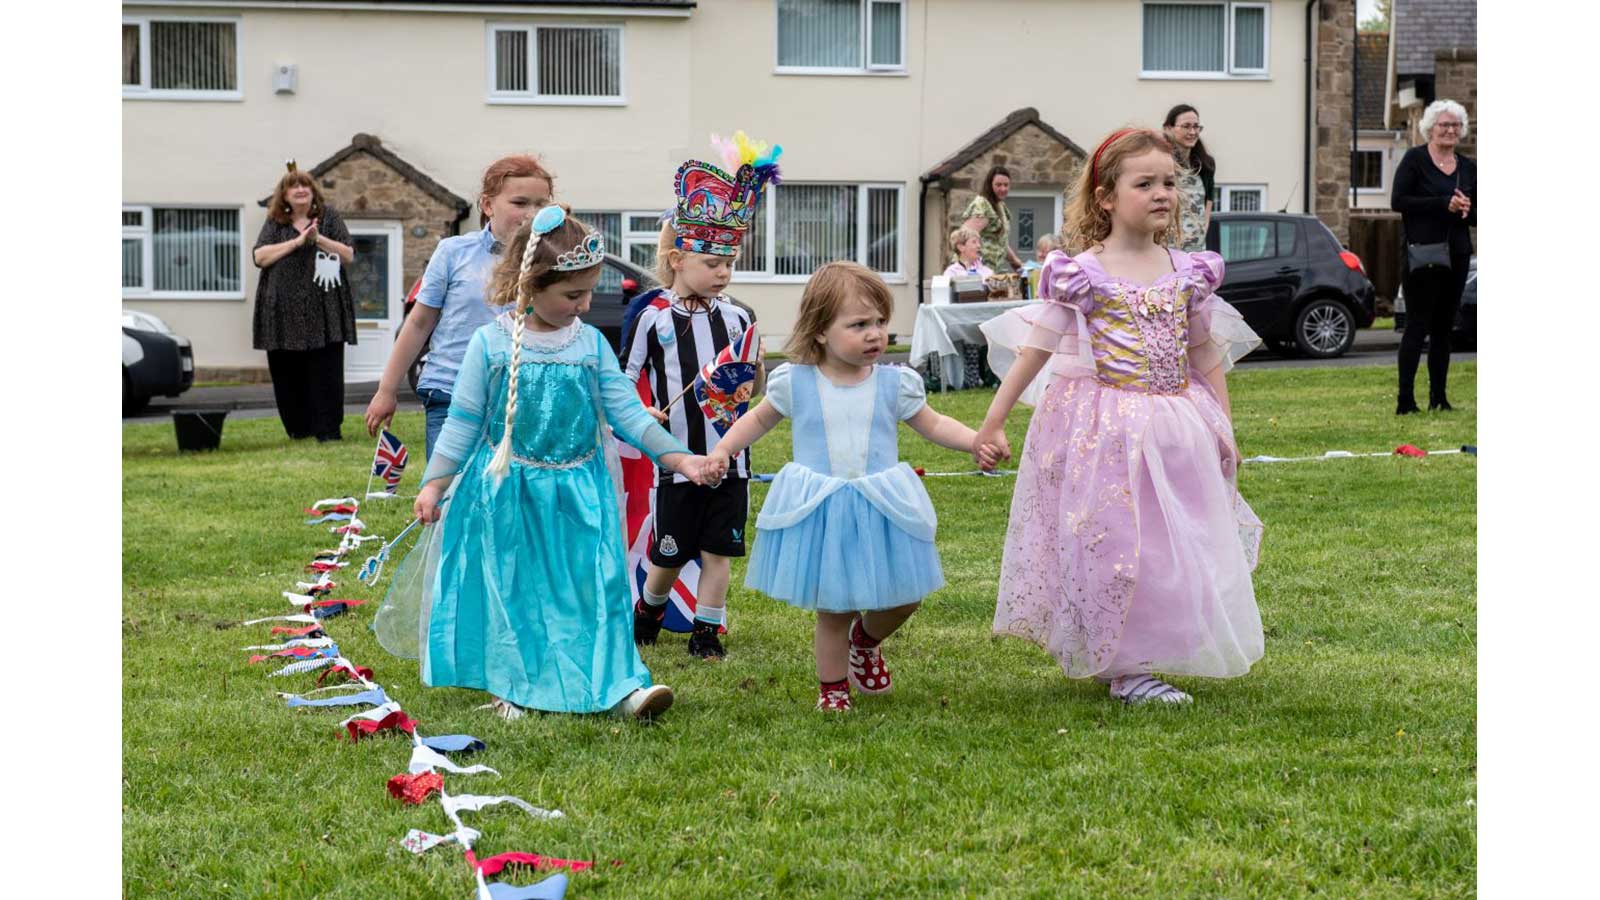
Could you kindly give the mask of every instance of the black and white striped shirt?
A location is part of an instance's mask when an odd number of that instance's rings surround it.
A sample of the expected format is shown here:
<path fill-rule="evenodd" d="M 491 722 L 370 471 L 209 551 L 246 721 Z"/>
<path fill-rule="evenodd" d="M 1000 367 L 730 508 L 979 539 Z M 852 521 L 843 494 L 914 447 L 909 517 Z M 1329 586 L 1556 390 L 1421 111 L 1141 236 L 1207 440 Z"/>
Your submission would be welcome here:
<path fill-rule="evenodd" d="M 720 298 L 712 302 L 709 311 L 697 304 L 692 311 L 669 290 L 663 290 L 657 299 L 641 311 L 634 324 L 632 344 L 627 348 L 625 371 L 630 381 L 637 382 L 643 373 L 651 396 L 646 402 L 658 409 L 680 395 L 694 380 L 700 369 L 751 325 L 747 314 L 739 306 Z M 669 411 L 668 430 L 694 454 L 705 454 L 721 437 L 703 413 L 691 393 L 676 402 Z M 750 478 L 748 448 L 733 459 L 728 477 Z M 687 478 L 660 468 L 657 483 L 686 482 Z"/>

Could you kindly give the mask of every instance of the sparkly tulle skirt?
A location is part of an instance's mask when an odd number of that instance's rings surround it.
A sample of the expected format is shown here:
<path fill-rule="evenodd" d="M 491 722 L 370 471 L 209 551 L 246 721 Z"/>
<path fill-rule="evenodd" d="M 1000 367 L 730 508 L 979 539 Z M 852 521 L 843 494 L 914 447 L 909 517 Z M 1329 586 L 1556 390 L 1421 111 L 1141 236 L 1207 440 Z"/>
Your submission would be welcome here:
<path fill-rule="evenodd" d="M 1251 581 L 1263 527 L 1236 489 L 1238 455 L 1225 413 L 1209 388 L 1191 371 L 1190 385 L 1181 394 L 1152 394 L 1116 388 L 1089 377 L 1056 377 L 1048 383 L 1032 418 L 1020 462 L 1003 554 L 993 631 L 1034 641 L 1052 654 L 1070 677 L 1110 677 L 1147 671 L 1227 678 L 1244 674 L 1263 654 L 1263 631 Z"/>

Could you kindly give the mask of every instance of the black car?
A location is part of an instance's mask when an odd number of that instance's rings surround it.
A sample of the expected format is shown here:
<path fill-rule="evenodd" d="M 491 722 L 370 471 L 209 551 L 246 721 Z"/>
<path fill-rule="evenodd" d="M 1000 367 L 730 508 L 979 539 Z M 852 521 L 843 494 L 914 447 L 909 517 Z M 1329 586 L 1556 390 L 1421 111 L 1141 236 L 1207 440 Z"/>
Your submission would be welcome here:
<path fill-rule="evenodd" d="M 135 415 L 143 410 L 153 396 L 177 397 L 194 383 L 194 368 L 192 346 L 188 339 L 175 333 L 159 318 L 148 313 L 127 309 L 123 312 L 122 364 L 123 416 Z"/>
<path fill-rule="evenodd" d="M 638 293 L 657 286 L 658 282 L 652 273 L 616 255 L 607 253 L 603 263 L 602 273 L 592 295 L 590 309 L 581 319 L 601 331 L 625 365 L 621 340 L 622 321 L 628 304 Z M 408 380 L 414 393 L 426 355 L 425 349 L 408 371 Z M 421 283 L 419 279 L 406 299 L 404 312 L 409 315 Z M 755 313 L 747 306 L 730 296 L 726 298 L 745 311 L 753 323 L 756 319 Z"/>
<path fill-rule="evenodd" d="M 1323 358 L 1342 356 L 1353 344 L 1356 331 L 1373 324 L 1377 294 L 1358 257 L 1344 248 L 1332 232 L 1314 216 L 1264 212 L 1231 212 L 1213 214 L 1207 234 L 1207 248 L 1221 254 L 1227 267 L 1218 293 L 1239 310 L 1246 322 L 1273 351 Z"/>
<path fill-rule="evenodd" d="M 1476 351 L 1477 268 L 1475 254 L 1470 259 L 1468 275 L 1454 321 L 1451 345 L 1453 350 Z M 1403 332 L 1408 318 L 1403 285 L 1397 291 L 1394 306 L 1394 327 L 1397 332 Z"/>

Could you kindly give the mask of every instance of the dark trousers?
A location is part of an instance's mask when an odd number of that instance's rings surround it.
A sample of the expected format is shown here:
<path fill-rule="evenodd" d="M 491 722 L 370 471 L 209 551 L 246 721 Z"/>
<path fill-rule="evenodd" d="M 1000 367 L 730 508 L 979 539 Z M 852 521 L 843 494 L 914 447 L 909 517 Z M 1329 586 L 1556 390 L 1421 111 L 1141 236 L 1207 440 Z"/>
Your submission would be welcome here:
<path fill-rule="evenodd" d="M 335 343 L 316 350 L 267 350 L 268 365 L 280 418 L 289 437 L 294 439 L 316 437 L 320 440 L 340 440 L 343 415 L 344 383 L 343 363 L 345 344 Z"/>
<path fill-rule="evenodd" d="M 1414 405 L 1414 383 L 1425 338 L 1428 344 L 1428 365 L 1430 406 L 1445 402 L 1453 326 L 1469 272 L 1470 256 L 1453 254 L 1449 271 L 1434 267 L 1405 273 L 1404 284 L 1407 319 L 1398 356 L 1399 381 L 1398 394 L 1401 406 Z"/>

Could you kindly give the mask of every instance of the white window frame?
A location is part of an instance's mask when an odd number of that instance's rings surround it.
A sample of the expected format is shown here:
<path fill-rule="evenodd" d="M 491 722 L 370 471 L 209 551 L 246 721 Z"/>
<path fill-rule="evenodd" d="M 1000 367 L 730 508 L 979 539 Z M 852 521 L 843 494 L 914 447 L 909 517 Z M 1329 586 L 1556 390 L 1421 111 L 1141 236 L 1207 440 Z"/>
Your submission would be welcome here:
<path fill-rule="evenodd" d="M 198 101 L 238 102 L 243 100 L 244 45 L 241 16 L 202 16 L 157 14 L 153 15 L 124 15 L 121 22 L 125 25 L 138 25 L 140 30 L 140 83 L 136 85 L 122 85 L 123 100 Z M 235 89 L 230 91 L 152 89 L 151 84 L 151 58 L 150 23 L 155 22 L 195 22 L 230 23 L 234 25 L 235 45 Z"/>
<path fill-rule="evenodd" d="M 905 258 L 907 246 L 907 233 L 905 213 L 906 193 L 905 184 L 896 182 L 834 181 L 796 181 L 785 179 L 782 184 L 768 186 L 758 214 L 764 217 L 766 243 L 765 254 L 766 270 L 735 269 L 731 281 L 735 283 L 774 284 L 806 284 L 811 275 L 775 275 L 777 193 L 786 185 L 852 186 L 857 188 L 856 211 L 858 225 L 854 260 L 866 267 L 870 242 L 868 238 L 869 189 L 893 189 L 896 193 L 896 221 L 899 234 L 895 272 L 876 272 L 887 284 L 904 284 L 909 282 L 905 273 Z"/>
<path fill-rule="evenodd" d="M 1218 183 L 1216 186 L 1218 193 L 1216 212 L 1269 212 L 1267 185 L 1260 183 Z M 1232 196 L 1235 192 L 1243 193 L 1252 191 L 1259 192 L 1261 200 L 1259 209 L 1253 210 L 1233 210 L 1232 205 Z"/>
<path fill-rule="evenodd" d="M 1143 80 L 1270 80 L 1271 54 L 1271 5 L 1264 2 L 1236 2 L 1232 0 L 1143 0 L 1140 5 L 1140 36 L 1141 54 L 1139 78 Z M 1223 69 L 1218 71 L 1169 71 L 1144 69 L 1143 53 L 1144 7 L 1150 5 L 1191 5 L 1224 7 L 1225 39 Z M 1263 66 L 1259 68 L 1235 68 L 1234 62 L 1236 12 L 1237 8 L 1258 8 L 1263 10 Z"/>
<path fill-rule="evenodd" d="M 660 241 L 660 212 L 647 210 L 624 210 L 619 213 L 621 217 L 619 229 L 622 245 L 615 253 L 630 264 L 635 265 L 631 253 L 632 247 L 642 245 L 657 249 Z M 657 227 L 649 232 L 630 230 L 628 227 L 631 217 L 649 217 L 657 223 Z"/>
<path fill-rule="evenodd" d="M 778 0 L 773 0 L 773 27 L 774 73 L 782 75 L 832 75 L 908 77 L 909 73 L 906 61 L 907 57 L 908 5 L 907 0 L 861 0 L 861 43 L 858 49 L 857 58 L 860 65 L 851 67 L 819 67 L 782 65 L 779 61 L 780 46 L 778 32 Z M 901 7 L 899 36 L 900 62 L 897 66 L 870 63 L 871 31 L 871 7 L 874 2 L 896 3 Z"/>
<path fill-rule="evenodd" d="M 627 106 L 627 70 L 626 29 L 623 25 L 597 22 L 541 21 L 527 22 L 491 21 L 486 23 L 486 102 L 490 105 L 618 106 Z M 618 96 L 597 95 L 582 96 L 564 95 L 544 95 L 537 93 L 538 51 L 537 31 L 544 28 L 609 30 L 616 33 L 618 50 Z M 496 34 L 501 31 L 520 31 L 527 34 L 530 91 L 502 91 L 496 89 Z"/>
<path fill-rule="evenodd" d="M 135 286 L 123 286 L 123 297 L 145 297 L 151 294 L 153 287 L 153 211 L 151 206 L 123 205 L 123 212 L 138 212 L 141 217 L 141 226 L 122 226 L 122 239 L 138 239 L 141 243 L 141 264 L 142 284 Z"/>
<path fill-rule="evenodd" d="M 123 289 L 123 299 L 182 300 L 244 300 L 246 287 L 245 266 L 251 255 L 245 239 L 245 211 L 243 205 L 223 203 L 210 204 L 202 203 L 123 203 L 122 211 L 142 211 L 144 225 L 139 228 L 123 227 L 123 237 L 141 237 L 144 244 L 142 257 L 144 284 L 138 288 L 128 287 Z M 154 220 L 153 216 L 155 208 L 170 209 L 232 210 L 239 212 L 239 291 L 159 291 L 154 288 L 154 265 L 153 252 Z"/>

